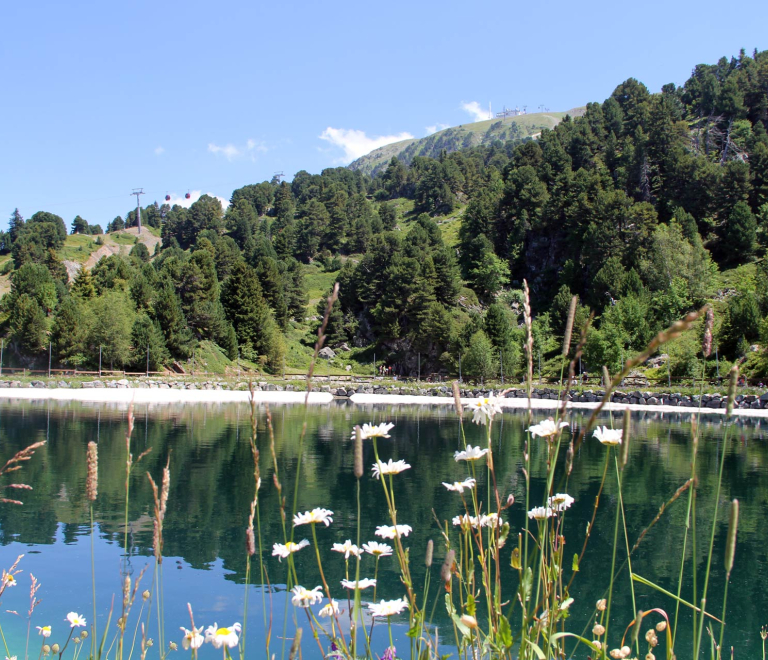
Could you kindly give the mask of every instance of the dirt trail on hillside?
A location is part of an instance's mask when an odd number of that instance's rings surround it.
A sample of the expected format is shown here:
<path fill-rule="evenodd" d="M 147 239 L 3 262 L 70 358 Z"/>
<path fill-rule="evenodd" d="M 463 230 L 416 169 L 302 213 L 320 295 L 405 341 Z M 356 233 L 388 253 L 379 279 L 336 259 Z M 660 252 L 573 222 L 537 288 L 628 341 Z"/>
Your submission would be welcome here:
<path fill-rule="evenodd" d="M 139 237 L 140 242 L 146 245 L 151 255 L 154 254 L 155 246 L 162 241 L 148 231 L 143 231 L 139 236 L 137 227 L 132 227 L 112 234 L 106 234 L 101 236 L 105 243 L 89 255 L 88 259 L 82 264 L 85 267 L 90 271 L 102 258 L 115 254 L 120 254 L 127 255 L 134 245 L 125 245 L 116 243 L 111 237 L 116 234 L 127 234 Z M 72 281 L 76 276 L 81 267 L 81 263 L 64 259 L 63 263 L 67 269 L 69 280 Z"/>

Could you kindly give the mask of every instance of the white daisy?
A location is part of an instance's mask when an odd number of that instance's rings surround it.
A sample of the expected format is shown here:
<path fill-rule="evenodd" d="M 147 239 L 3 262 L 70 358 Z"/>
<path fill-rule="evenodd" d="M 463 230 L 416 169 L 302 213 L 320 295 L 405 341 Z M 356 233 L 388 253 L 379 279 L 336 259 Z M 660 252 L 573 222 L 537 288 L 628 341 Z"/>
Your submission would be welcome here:
<path fill-rule="evenodd" d="M 408 536 L 412 530 L 412 527 L 408 525 L 398 525 L 394 526 L 377 526 L 375 533 L 376 535 L 386 539 L 393 539 L 400 536 Z"/>
<path fill-rule="evenodd" d="M 373 617 L 387 617 L 400 614 L 405 610 L 409 608 L 409 604 L 405 598 L 387 601 L 382 600 L 378 603 L 372 603 L 368 605 L 368 609 Z"/>
<path fill-rule="evenodd" d="M 42 637 L 46 638 L 50 637 L 52 630 L 51 625 L 46 625 L 48 626 L 37 626 L 38 632 L 39 630 L 39 635 L 44 636 Z"/>
<path fill-rule="evenodd" d="M 394 427 L 394 423 L 383 423 L 376 425 L 366 423 L 361 426 L 361 433 L 362 439 L 366 439 L 376 437 L 390 438 L 389 431 Z M 351 439 L 356 439 L 356 433 L 354 429 L 351 435 Z"/>
<path fill-rule="evenodd" d="M 350 541 L 352 540 L 347 540 L 342 544 L 338 543 L 334 543 L 331 550 L 341 553 L 345 554 L 345 559 L 349 559 L 349 556 L 352 555 L 359 558 L 362 554 L 362 550 L 357 546 Z"/>
<path fill-rule="evenodd" d="M 609 445 L 618 445 L 622 443 L 623 429 L 609 429 L 604 426 L 602 427 L 597 427 L 594 431 L 593 436 L 599 440 L 602 444 Z"/>
<path fill-rule="evenodd" d="M 332 519 L 333 511 L 322 508 L 317 508 L 303 513 L 295 514 L 293 520 L 294 526 L 305 524 L 311 524 L 322 523 L 328 526 L 334 520 Z"/>
<path fill-rule="evenodd" d="M 380 461 L 373 465 L 372 472 L 375 478 L 379 479 L 381 475 L 397 474 L 411 468 L 411 465 L 402 460 L 394 462 L 390 458 L 387 464 Z"/>
<path fill-rule="evenodd" d="M 554 516 L 554 511 L 548 507 L 539 507 L 535 507 L 528 512 L 528 516 L 530 519 L 541 520 Z"/>
<path fill-rule="evenodd" d="M 375 579 L 364 578 L 364 579 L 357 581 L 344 579 L 340 582 L 344 588 L 351 589 L 358 589 L 362 590 L 371 587 L 376 586 L 377 580 Z"/>
<path fill-rule="evenodd" d="M 332 601 L 319 610 L 319 615 L 323 617 L 328 617 L 339 614 L 339 603 L 335 600 L 330 600 Z"/>
<path fill-rule="evenodd" d="M 284 558 L 286 558 L 291 554 L 296 552 L 304 547 L 309 546 L 309 541 L 305 539 L 297 543 L 289 541 L 285 544 L 279 544 L 277 543 L 273 544 L 273 549 L 272 556 L 278 556 L 280 561 Z"/>
<path fill-rule="evenodd" d="M 480 398 L 480 399 L 466 407 L 473 412 L 473 423 L 482 425 L 486 425 L 496 414 L 501 413 L 500 399 L 493 397 Z"/>
<path fill-rule="evenodd" d="M 470 490 L 475 487 L 477 481 L 473 478 L 468 478 L 461 482 L 453 482 L 452 484 L 444 482 L 442 482 L 445 487 L 450 491 L 463 493 L 464 489 L 468 489 Z"/>
<path fill-rule="evenodd" d="M 455 461 L 462 461 L 477 460 L 483 457 L 490 450 L 486 448 L 482 449 L 468 445 L 464 451 L 456 451 L 454 454 Z"/>
<path fill-rule="evenodd" d="M 568 426 L 568 422 L 560 422 L 556 424 L 550 417 L 537 424 L 527 429 L 531 434 L 532 436 L 537 437 L 550 438 L 558 433 L 560 429 Z"/>
<path fill-rule="evenodd" d="M 455 516 L 452 520 L 453 525 L 462 527 L 462 529 L 467 530 L 470 526 L 477 529 L 480 524 L 480 520 L 476 517 L 466 514 L 459 516 Z"/>
<path fill-rule="evenodd" d="M 322 601 L 323 597 L 322 592 L 322 587 L 318 586 L 310 590 L 307 589 L 299 585 L 297 585 L 291 589 L 292 595 L 293 593 L 292 600 L 293 605 L 307 608 L 311 605 L 314 605 Z"/>
<path fill-rule="evenodd" d="M 226 646 L 233 649 L 238 643 L 238 635 L 241 631 L 241 627 L 240 623 L 235 623 L 228 627 L 218 628 L 216 622 L 213 625 L 208 627 L 205 632 L 205 639 L 213 644 L 216 649 Z"/>
<path fill-rule="evenodd" d="M 82 627 L 86 626 L 86 621 L 84 617 L 75 612 L 69 612 L 66 617 L 66 619 L 70 624 L 70 628 L 78 627 Z"/>
<path fill-rule="evenodd" d="M 182 645 L 185 650 L 193 649 L 197 649 L 201 647 L 205 640 L 202 634 L 203 630 L 202 626 L 199 628 L 193 628 L 192 631 L 180 626 L 180 628 L 184 633 L 184 637 L 182 640 Z"/>
<path fill-rule="evenodd" d="M 389 545 L 375 541 L 371 541 L 371 542 L 363 544 L 363 548 L 367 553 L 377 557 L 391 556 L 394 550 Z"/>
<path fill-rule="evenodd" d="M 563 493 L 559 493 L 548 498 L 547 506 L 556 512 L 562 512 L 568 509 L 574 502 L 574 498 L 567 494 Z"/>
<path fill-rule="evenodd" d="M 480 527 L 494 527 L 498 526 L 502 522 L 499 517 L 498 513 L 489 513 L 491 514 L 482 515 L 480 519 Z"/>

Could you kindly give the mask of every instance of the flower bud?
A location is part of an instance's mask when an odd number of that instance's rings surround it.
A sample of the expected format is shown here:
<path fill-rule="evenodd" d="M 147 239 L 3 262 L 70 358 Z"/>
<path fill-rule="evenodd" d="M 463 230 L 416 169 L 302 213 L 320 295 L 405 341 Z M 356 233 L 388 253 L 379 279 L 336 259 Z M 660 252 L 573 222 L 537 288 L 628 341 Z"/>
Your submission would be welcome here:
<path fill-rule="evenodd" d="M 509 507 L 513 505 L 515 501 L 514 495 L 510 493 L 507 499 L 506 506 Z"/>
<path fill-rule="evenodd" d="M 86 639 L 89 635 L 88 631 L 87 630 L 83 630 L 80 634 L 81 638 Z"/>
<path fill-rule="evenodd" d="M 598 640 L 594 640 L 593 639 L 592 644 L 596 649 L 601 650 L 602 648 L 602 643 Z"/>
<path fill-rule="evenodd" d="M 596 605 L 596 609 L 601 612 L 606 610 L 607 604 L 607 603 L 606 599 L 601 599 L 597 601 Z"/>
<path fill-rule="evenodd" d="M 602 636 L 605 632 L 605 628 L 602 624 L 596 623 L 593 628 L 592 631 L 593 635 L 597 636 L 598 637 Z"/>
<path fill-rule="evenodd" d="M 81 640 L 79 636 L 77 636 L 73 638 L 73 641 L 76 645 L 80 643 Z"/>
<path fill-rule="evenodd" d="M 448 584 L 451 582 L 452 572 L 453 565 L 455 561 L 455 550 L 449 550 L 446 555 L 444 562 L 441 568 L 441 578 L 444 583 Z"/>
<path fill-rule="evenodd" d="M 628 657 L 631 653 L 631 648 L 628 646 L 623 646 L 620 651 L 621 653 L 621 657 L 624 658 Z"/>
<path fill-rule="evenodd" d="M 51 648 L 49 645 L 45 644 L 44 646 L 43 644 L 43 654 L 46 655 L 50 654 L 51 650 Z"/>
<path fill-rule="evenodd" d="M 142 597 L 145 602 L 148 598 L 149 598 L 151 594 L 149 590 L 144 590 L 142 593 Z"/>
<path fill-rule="evenodd" d="M 472 615 L 465 614 L 460 617 L 461 622 L 469 628 L 472 629 L 476 629 L 478 626 L 477 620 Z"/>
<path fill-rule="evenodd" d="M 172 641 L 169 644 L 169 646 L 170 650 L 175 651 L 176 651 L 178 647 L 176 643 Z"/>
<path fill-rule="evenodd" d="M 148 647 L 152 647 L 154 643 L 152 638 L 148 638 L 146 641 L 146 646 Z"/>
<path fill-rule="evenodd" d="M 51 652 L 56 655 L 60 652 L 60 648 L 59 644 L 55 643 L 51 648 Z"/>
<path fill-rule="evenodd" d="M 657 623 L 655 627 L 656 631 L 661 632 L 665 631 L 667 626 L 667 621 L 663 620 L 658 623 Z"/>

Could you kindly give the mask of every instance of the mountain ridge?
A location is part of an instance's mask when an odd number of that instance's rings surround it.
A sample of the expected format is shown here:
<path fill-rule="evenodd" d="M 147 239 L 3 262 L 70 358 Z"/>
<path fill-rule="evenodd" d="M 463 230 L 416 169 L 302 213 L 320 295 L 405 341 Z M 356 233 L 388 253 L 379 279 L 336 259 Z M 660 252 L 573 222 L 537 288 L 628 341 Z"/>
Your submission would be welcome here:
<path fill-rule="evenodd" d="M 355 160 L 347 166 L 351 170 L 374 176 L 383 170 L 393 157 L 398 157 L 405 165 L 409 165 L 416 156 L 437 158 L 443 150 L 448 153 L 476 146 L 488 144 L 496 140 L 526 139 L 535 137 L 544 129 L 552 129 L 567 116 L 574 118 L 583 115 L 587 107 L 582 106 L 573 108 L 565 112 L 553 112 L 531 113 L 503 118 L 494 118 L 447 128 L 436 132 L 422 138 L 412 138 L 384 145 Z"/>

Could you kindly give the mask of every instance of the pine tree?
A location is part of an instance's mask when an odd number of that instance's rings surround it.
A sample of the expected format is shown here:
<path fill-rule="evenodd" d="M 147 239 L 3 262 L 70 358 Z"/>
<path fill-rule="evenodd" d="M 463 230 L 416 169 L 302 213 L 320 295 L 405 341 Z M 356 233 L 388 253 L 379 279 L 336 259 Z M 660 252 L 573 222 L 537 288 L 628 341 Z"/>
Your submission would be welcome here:
<path fill-rule="evenodd" d="M 12 214 L 9 221 L 9 232 L 12 243 L 16 241 L 25 226 L 25 221 L 18 208 L 16 208 Z"/>
<path fill-rule="evenodd" d="M 141 313 L 136 318 L 131 329 L 132 363 L 136 369 L 147 369 L 151 371 L 159 371 L 171 359 L 169 354 L 162 331 L 157 321 L 153 321 L 147 314 Z"/>
<path fill-rule="evenodd" d="M 96 297 L 96 290 L 90 270 L 83 265 L 79 269 L 72 285 L 71 292 L 72 295 L 81 299 L 87 300 Z"/>
<path fill-rule="evenodd" d="M 256 271 L 262 291 L 263 296 L 273 311 L 275 319 L 283 331 L 287 328 L 288 320 L 288 310 L 285 298 L 285 285 L 276 261 L 270 258 L 264 258 L 258 264 Z"/>
<path fill-rule="evenodd" d="M 166 344 L 173 357 L 186 358 L 191 355 L 195 343 L 184 314 L 181 302 L 171 282 L 167 282 L 160 288 L 154 310 L 154 315 L 165 337 Z"/>
<path fill-rule="evenodd" d="M 242 260 L 234 266 L 230 275 L 222 287 L 221 300 L 226 317 L 235 329 L 238 342 L 244 355 L 249 354 L 253 357 L 263 354 L 265 335 L 265 326 L 271 321 L 269 307 L 264 299 L 258 276 L 255 270 Z"/>
<path fill-rule="evenodd" d="M 10 321 L 11 335 L 23 351 L 30 354 L 34 354 L 42 350 L 48 344 L 46 316 L 36 300 L 27 294 L 23 294 L 18 297 L 14 306 L 14 312 Z"/>
<path fill-rule="evenodd" d="M 67 365 L 76 366 L 82 366 L 88 362 L 87 347 L 87 340 L 90 328 L 89 319 L 80 298 L 68 295 L 59 306 L 53 321 L 50 338 L 54 355 L 57 361 Z"/>

